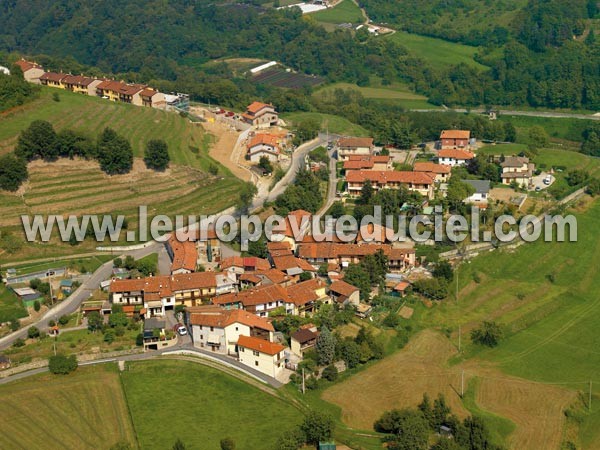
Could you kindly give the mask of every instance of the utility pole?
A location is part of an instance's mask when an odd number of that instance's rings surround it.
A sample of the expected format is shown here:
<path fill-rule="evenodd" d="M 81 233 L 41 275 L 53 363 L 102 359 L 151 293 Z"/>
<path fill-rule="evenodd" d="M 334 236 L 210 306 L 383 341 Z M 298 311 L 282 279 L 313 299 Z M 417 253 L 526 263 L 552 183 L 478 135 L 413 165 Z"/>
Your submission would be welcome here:
<path fill-rule="evenodd" d="M 465 399 L 464 398 L 464 369 L 462 369 L 461 374 L 461 398 Z"/>
<path fill-rule="evenodd" d="M 303 367 L 302 372 L 302 393 L 305 394 L 305 372 Z"/>
<path fill-rule="evenodd" d="M 592 410 L 592 382 L 590 379 L 589 384 L 589 401 L 588 405 L 590 413 Z"/>

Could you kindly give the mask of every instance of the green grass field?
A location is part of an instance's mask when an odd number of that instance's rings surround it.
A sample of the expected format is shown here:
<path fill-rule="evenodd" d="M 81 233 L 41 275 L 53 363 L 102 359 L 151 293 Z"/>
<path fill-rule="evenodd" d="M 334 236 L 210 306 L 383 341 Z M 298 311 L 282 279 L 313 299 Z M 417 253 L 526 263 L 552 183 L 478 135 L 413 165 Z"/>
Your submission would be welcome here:
<path fill-rule="evenodd" d="M 138 438 L 142 448 L 169 449 L 179 437 L 187 447 L 209 450 L 219 450 L 219 440 L 226 437 L 234 438 L 237 450 L 271 449 L 282 432 L 291 429 L 301 421 L 302 415 L 297 409 L 251 385 L 211 368 L 184 361 L 150 361 L 131 363 L 128 370 L 122 374 L 124 388 Z"/>
<path fill-rule="evenodd" d="M 110 126 L 130 140 L 136 157 L 142 157 L 148 139 L 162 138 L 168 143 L 172 166 L 165 172 L 159 173 L 147 170 L 140 159 L 135 160 L 132 172 L 126 175 L 110 177 L 100 171 L 97 162 L 61 159 L 53 163 L 34 162 L 29 165 L 29 179 L 19 194 L 0 192 L 0 225 L 15 233 L 21 233 L 20 216 L 24 214 L 84 214 L 121 213 L 128 216 L 130 226 L 135 227 L 138 205 L 147 205 L 149 213 L 174 215 L 180 213 L 204 214 L 217 212 L 233 204 L 237 198 L 240 181 L 208 155 L 208 135 L 200 125 L 192 123 L 176 114 L 148 108 L 110 102 L 99 98 L 85 96 L 51 88 L 43 88 L 39 99 L 14 110 L 0 118 L 0 154 L 12 150 L 16 144 L 19 133 L 35 119 L 49 120 L 58 129 L 72 128 L 94 137 L 105 127 Z M 64 245 L 54 238 L 51 242 L 43 245 L 26 245 L 16 253 L 3 255 L 6 261 L 48 256 L 59 256 L 92 250 L 94 245 L 87 242 L 75 247 Z M 207 174 L 208 166 L 217 166 L 219 170 L 217 177 Z M 52 93 L 59 93 L 60 102 L 52 101 Z"/>
<path fill-rule="evenodd" d="M 146 142 L 152 139 L 164 139 L 168 145 L 172 163 L 203 169 L 207 168 L 212 161 L 200 152 L 194 153 L 194 148 L 202 149 L 205 132 L 201 126 L 191 124 L 179 115 L 151 108 L 138 107 L 121 103 L 110 102 L 100 98 L 86 96 L 58 89 L 46 87 L 42 89 L 40 97 L 34 101 L 17 109 L 12 113 L 0 118 L 0 153 L 12 149 L 16 143 L 18 134 L 34 120 L 46 120 L 52 123 L 56 129 L 69 128 L 85 133 L 95 138 L 105 127 L 111 127 L 131 142 L 135 156 L 142 157 Z M 51 96 L 58 92 L 60 101 L 53 101 Z"/>
<path fill-rule="evenodd" d="M 16 295 L 7 288 L 4 283 L 0 283 L 0 322 L 5 322 L 17 318 L 27 317 L 27 313 L 26 309 Z"/>
<path fill-rule="evenodd" d="M 387 36 L 383 36 L 382 39 L 392 39 L 405 47 L 411 52 L 427 61 L 437 68 L 446 68 L 460 63 L 464 63 L 472 67 L 483 70 L 488 68 L 480 64 L 473 59 L 478 48 L 439 39 L 410 33 L 402 31 L 396 31 L 395 33 Z"/>
<path fill-rule="evenodd" d="M 60 260 L 41 262 L 34 262 L 25 264 L 10 266 L 16 269 L 18 275 L 27 274 L 52 268 L 69 267 L 76 268 L 74 269 L 84 268 L 88 271 L 93 272 L 99 267 L 106 262 L 114 258 L 110 255 L 94 255 L 96 256 L 77 258 L 72 258 L 64 260 Z"/>
<path fill-rule="evenodd" d="M 8 384 L 0 387 L 0 448 L 7 449 L 25 448 L 30 449 L 40 448 L 83 449 L 107 449 L 119 442 L 127 442 L 135 447 L 136 441 L 118 374 L 115 366 L 102 365 L 82 368 L 67 376 L 56 376 L 49 374 L 38 375 Z"/>
<path fill-rule="evenodd" d="M 540 126 L 544 128 L 552 141 L 571 141 L 570 143 L 578 148 L 582 140 L 582 134 L 585 129 L 597 122 L 590 120 L 571 118 L 553 118 L 545 117 L 515 116 L 501 115 L 498 120 L 511 122 L 517 130 L 517 142 L 524 143 L 529 143 L 528 133 L 530 128 L 534 126 Z M 569 145 L 569 142 L 564 143 Z"/>
<path fill-rule="evenodd" d="M 283 114 L 283 119 L 292 125 L 296 122 L 300 122 L 307 119 L 314 119 L 320 122 L 322 130 L 328 129 L 330 133 L 355 136 L 369 136 L 369 132 L 362 127 L 349 121 L 346 119 L 339 116 L 309 112 L 300 112 L 298 113 L 289 113 Z"/>
<path fill-rule="evenodd" d="M 330 8 L 313 13 L 310 14 L 311 17 L 320 22 L 334 24 L 349 23 L 356 24 L 364 22 L 365 20 L 361 11 L 357 5 L 352 0 L 344 0 L 333 8 Z"/>

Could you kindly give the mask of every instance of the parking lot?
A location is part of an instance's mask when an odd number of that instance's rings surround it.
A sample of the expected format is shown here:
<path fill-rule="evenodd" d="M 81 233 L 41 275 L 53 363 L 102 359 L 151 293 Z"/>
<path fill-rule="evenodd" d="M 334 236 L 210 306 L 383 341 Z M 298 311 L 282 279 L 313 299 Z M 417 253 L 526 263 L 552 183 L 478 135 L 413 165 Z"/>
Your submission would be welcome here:
<path fill-rule="evenodd" d="M 540 191 L 546 189 L 553 184 L 556 180 L 556 178 L 552 175 L 546 172 L 543 172 L 539 175 L 532 177 L 532 190 Z M 543 180 L 547 178 L 545 177 L 549 177 L 550 181 L 549 184 L 545 184 Z"/>

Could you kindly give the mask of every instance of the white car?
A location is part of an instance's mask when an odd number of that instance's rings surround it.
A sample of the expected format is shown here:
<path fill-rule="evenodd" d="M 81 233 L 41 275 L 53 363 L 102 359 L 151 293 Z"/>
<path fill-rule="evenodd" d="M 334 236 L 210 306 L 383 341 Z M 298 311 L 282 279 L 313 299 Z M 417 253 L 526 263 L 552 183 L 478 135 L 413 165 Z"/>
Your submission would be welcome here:
<path fill-rule="evenodd" d="M 547 185 L 549 185 L 551 182 L 551 178 L 550 176 L 546 176 L 543 180 L 543 183 Z"/>
<path fill-rule="evenodd" d="M 188 332 L 185 326 L 181 326 L 176 329 L 177 333 L 181 336 L 187 335 L 188 333 Z"/>

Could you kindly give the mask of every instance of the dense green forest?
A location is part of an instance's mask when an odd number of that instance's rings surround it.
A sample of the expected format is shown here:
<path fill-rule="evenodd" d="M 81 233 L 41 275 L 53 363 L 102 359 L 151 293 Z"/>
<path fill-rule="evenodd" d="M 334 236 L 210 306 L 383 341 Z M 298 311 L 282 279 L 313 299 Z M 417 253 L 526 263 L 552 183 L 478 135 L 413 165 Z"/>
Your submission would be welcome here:
<path fill-rule="evenodd" d="M 375 75 L 386 85 L 400 80 L 438 105 L 527 105 L 538 107 L 599 109 L 600 105 L 600 46 L 588 24 L 597 14 L 595 1 L 575 0 L 569 3 L 559 0 L 506 0 L 495 2 L 476 0 L 422 2 L 415 0 L 392 2 L 381 0 L 364 0 L 364 5 L 373 18 L 412 31 L 480 45 L 479 61 L 490 68 L 484 71 L 461 64 L 436 69 L 392 39 L 338 29 L 330 33 L 315 21 L 301 15 L 298 9 L 277 10 L 260 6 L 262 2 L 230 3 L 183 0 L 130 0 L 94 2 L 90 0 L 9 0 L 0 3 L 3 25 L 0 31 L 0 49 L 6 59 L 17 52 L 32 55 L 49 69 L 96 74 L 116 74 L 125 79 L 150 83 L 163 90 L 189 92 L 194 100 L 209 101 L 229 106 L 241 106 L 252 98 L 284 95 L 269 87 L 255 85 L 242 75 L 234 76 L 225 64 L 205 64 L 219 58 L 252 57 L 279 61 L 301 72 L 319 75 L 331 82 L 344 81 L 366 86 Z M 442 26 L 448 18 L 456 18 L 456 24 Z"/>

